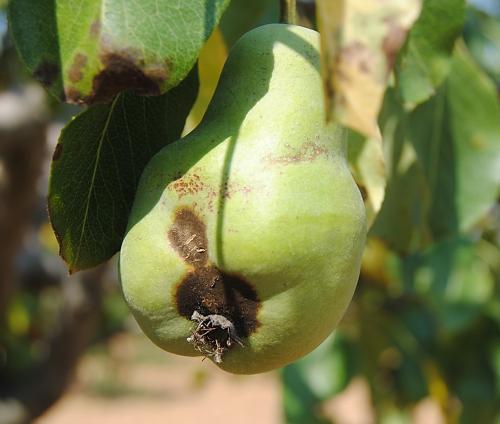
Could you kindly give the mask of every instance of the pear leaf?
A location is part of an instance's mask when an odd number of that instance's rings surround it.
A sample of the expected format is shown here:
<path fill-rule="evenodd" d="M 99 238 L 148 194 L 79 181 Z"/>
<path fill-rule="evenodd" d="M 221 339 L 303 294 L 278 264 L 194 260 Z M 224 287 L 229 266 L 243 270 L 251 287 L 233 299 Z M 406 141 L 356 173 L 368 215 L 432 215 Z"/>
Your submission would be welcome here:
<path fill-rule="evenodd" d="M 389 90 L 381 118 L 381 124 L 387 149 L 388 180 L 384 202 L 370 233 L 382 239 L 393 249 L 406 253 L 422 249 L 434 243 L 471 231 L 492 208 L 500 190 L 500 144 L 498 136 L 500 132 L 500 105 L 494 84 L 473 61 L 465 47 L 461 43 L 455 49 L 448 76 L 435 95 L 409 113 L 405 111 L 401 99 L 395 90 Z"/>
<path fill-rule="evenodd" d="M 360 190 L 364 200 L 366 210 L 368 227 L 370 227 L 374 221 L 376 216 L 380 209 L 384 200 L 386 183 L 386 168 L 383 148 L 381 136 L 374 138 L 366 138 L 353 131 L 349 131 L 348 136 L 349 162 L 353 176 Z"/>
<path fill-rule="evenodd" d="M 89 268 L 105 261 L 118 251 L 125 232 L 137 185 L 143 169 L 153 155 L 164 146 L 180 137 L 187 116 L 196 98 L 198 83 L 196 72 L 192 72 L 179 86 L 162 96 L 152 97 L 139 96 L 130 92 L 121 93 L 109 104 L 94 105 L 78 115 L 63 129 L 53 157 L 48 199 L 48 205 L 51 222 L 60 246 L 60 254 L 68 264 L 71 272 Z"/>
<path fill-rule="evenodd" d="M 397 69 L 398 86 L 406 108 L 413 108 L 435 94 L 437 89 L 444 80 L 449 71 L 455 42 L 462 30 L 465 17 L 465 0 L 424 0 L 422 12 L 409 34 L 407 44 Z"/>
<path fill-rule="evenodd" d="M 138 2 L 119 0 L 95 0 L 76 2 L 69 0 L 12 0 L 9 4 L 9 20 L 16 45 L 23 59 L 33 75 L 47 87 L 51 93 L 62 101 L 87 104 L 109 101 L 122 90 L 135 89 L 138 93 L 148 95 L 159 95 L 178 85 L 186 76 L 195 63 L 200 50 L 218 22 L 230 0 L 191 0 L 187 1 L 145 0 Z"/>
<path fill-rule="evenodd" d="M 382 2 L 367 2 L 363 0 L 342 1 L 318 0 L 318 24 L 321 32 L 322 70 L 326 111 L 328 121 L 334 117 L 340 123 L 369 137 L 376 137 L 378 133 L 377 117 L 382 104 L 387 78 L 393 67 L 398 51 L 405 41 L 407 32 L 420 13 L 421 0 L 389 0 Z"/>
<path fill-rule="evenodd" d="M 200 83 L 198 96 L 189 116 L 186 124 L 185 132 L 189 132 L 199 124 L 203 116 L 214 93 L 228 53 L 228 49 L 224 41 L 222 33 L 218 26 L 214 31 L 201 51 L 198 60 L 198 68 Z"/>

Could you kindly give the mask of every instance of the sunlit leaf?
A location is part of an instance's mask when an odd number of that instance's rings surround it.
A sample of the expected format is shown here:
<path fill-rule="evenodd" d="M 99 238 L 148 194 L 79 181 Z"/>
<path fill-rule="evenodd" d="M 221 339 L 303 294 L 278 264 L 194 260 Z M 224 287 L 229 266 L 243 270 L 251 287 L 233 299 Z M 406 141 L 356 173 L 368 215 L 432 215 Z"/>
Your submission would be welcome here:
<path fill-rule="evenodd" d="M 189 116 L 185 130 L 186 134 L 199 124 L 215 91 L 223 66 L 227 57 L 228 51 L 221 32 L 218 27 L 208 40 L 201 52 L 198 60 L 198 64 L 200 84 L 198 96 L 196 101 Z"/>
<path fill-rule="evenodd" d="M 398 83 L 405 106 L 413 107 L 426 100 L 436 92 L 436 88 L 442 83 L 448 73 L 453 49 L 456 39 L 461 32 L 464 23 L 465 13 L 465 0 L 424 0 L 421 15 L 409 33 L 407 45 L 398 68 Z"/>
<path fill-rule="evenodd" d="M 417 153 L 417 157 L 426 179 L 430 195 L 426 212 L 434 238 L 445 237 L 455 233 L 469 230 L 492 206 L 500 191 L 500 105 L 494 84 L 488 78 L 472 61 L 465 48 L 461 47 L 456 50 L 447 82 L 433 100 L 417 108 L 411 116 L 411 137 Z"/>
<path fill-rule="evenodd" d="M 58 98 L 69 102 L 90 104 L 101 101 L 109 101 L 120 91 L 133 88 L 141 94 L 158 95 L 179 84 L 192 68 L 203 45 L 217 24 L 229 0 L 192 0 L 188 1 L 152 0 L 133 1 L 115 0 L 93 0 L 76 2 L 69 0 L 12 0 L 9 4 L 10 25 L 19 51 L 30 71 Z"/>
<path fill-rule="evenodd" d="M 389 151 L 389 179 L 383 206 L 372 229 L 372 234 L 384 239 L 392 248 L 406 252 L 420 249 L 433 242 L 471 230 L 493 205 L 500 191 L 500 137 L 500 107 L 495 87 L 485 74 L 476 66 L 462 46 L 456 49 L 448 77 L 436 95 L 407 115 L 394 92 L 389 91 L 381 121 L 385 140 Z"/>
<path fill-rule="evenodd" d="M 322 69 L 326 107 L 330 120 L 333 116 L 340 123 L 370 137 L 377 137 L 377 118 L 382 102 L 388 76 L 393 66 L 398 52 L 405 40 L 408 31 L 420 12 L 420 0 L 393 0 L 381 2 L 369 2 L 362 0 L 318 0 L 317 5 L 322 48 Z"/>
<path fill-rule="evenodd" d="M 284 406 L 287 423 L 324 423 L 328 422 L 322 415 L 319 407 L 321 402 L 338 393 L 346 387 L 354 373 L 353 359 L 350 354 L 349 347 L 344 337 L 340 334 L 334 334 L 325 340 L 321 345 L 308 355 L 284 368 L 282 372 L 282 378 L 284 394 Z"/>

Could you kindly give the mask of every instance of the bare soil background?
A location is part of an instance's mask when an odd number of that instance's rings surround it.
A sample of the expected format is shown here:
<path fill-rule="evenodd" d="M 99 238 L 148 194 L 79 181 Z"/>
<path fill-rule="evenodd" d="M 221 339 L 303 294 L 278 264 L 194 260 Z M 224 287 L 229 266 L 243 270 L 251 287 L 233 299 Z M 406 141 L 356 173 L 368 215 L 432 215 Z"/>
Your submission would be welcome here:
<path fill-rule="evenodd" d="M 35 424 L 152 424 L 161 423 L 198 424 L 202 422 L 206 424 L 277 424 L 285 422 L 282 407 L 281 390 L 278 371 L 252 376 L 236 376 L 221 371 L 208 360 L 181 357 L 164 352 L 155 346 L 141 333 L 122 333 L 110 339 L 107 344 L 94 347 L 81 360 L 72 387 L 53 407 L 37 420 Z M 367 382 L 360 378 L 355 378 L 345 391 L 323 405 L 324 415 L 337 424 L 376 424 Z M 444 424 L 444 419 L 435 403 L 427 399 L 416 405 L 411 414 L 413 424 Z"/>

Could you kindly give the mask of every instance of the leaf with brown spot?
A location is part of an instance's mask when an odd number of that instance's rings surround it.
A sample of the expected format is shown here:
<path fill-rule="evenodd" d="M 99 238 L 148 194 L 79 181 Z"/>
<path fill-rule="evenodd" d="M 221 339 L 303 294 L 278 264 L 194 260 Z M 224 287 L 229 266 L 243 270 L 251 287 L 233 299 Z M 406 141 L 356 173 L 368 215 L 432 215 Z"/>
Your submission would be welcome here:
<path fill-rule="evenodd" d="M 63 129 L 53 157 L 49 189 L 48 204 L 51 223 L 59 243 L 61 255 L 68 264 L 71 272 L 95 266 L 108 259 L 119 250 L 125 231 L 136 188 L 143 169 L 153 155 L 165 145 L 179 138 L 187 116 L 196 98 L 198 83 L 195 71 L 180 85 L 168 93 L 158 97 L 140 97 L 130 92 L 119 94 L 111 104 L 93 105 L 77 116 Z"/>
<path fill-rule="evenodd" d="M 405 40 L 408 31 L 420 12 L 421 0 L 395 0 L 375 1 L 353 0 L 317 0 L 318 22 L 321 34 L 322 62 L 322 69 L 327 117 L 328 121 L 335 118 L 338 122 L 369 137 L 378 137 L 377 118 L 382 102 L 388 76 L 393 66 L 398 52 Z"/>
<path fill-rule="evenodd" d="M 28 68 L 56 97 L 71 103 L 86 104 L 111 101 L 115 95 L 125 90 L 133 90 L 142 95 L 159 95 L 178 85 L 192 69 L 205 42 L 215 28 L 230 0 L 192 0 L 188 1 L 154 0 L 144 0 L 137 2 L 118 0 L 90 0 L 75 3 L 71 0 L 12 0 L 9 4 L 9 21 L 17 48 Z"/>

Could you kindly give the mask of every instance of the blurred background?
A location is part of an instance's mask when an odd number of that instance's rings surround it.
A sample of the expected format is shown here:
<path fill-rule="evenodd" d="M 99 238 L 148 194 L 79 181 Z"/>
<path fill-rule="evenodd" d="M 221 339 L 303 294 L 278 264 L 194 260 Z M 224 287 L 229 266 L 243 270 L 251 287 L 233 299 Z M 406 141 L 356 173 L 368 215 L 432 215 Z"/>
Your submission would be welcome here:
<path fill-rule="evenodd" d="M 496 0 L 473 0 L 467 4 L 464 23 L 449 49 L 450 75 L 442 78 L 434 91 L 411 106 L 404 102 L 404 72 L 411 45 L 403 51 L 384 103 L 379 125 L 384 137 L 385 169 L 373 169 L 374 155 L 368 142 L 351 132 L 349 142 L 351 166 L 371 211 L 380 199 L 387 179 L 385 200 L 371 228 L 355 298 L 337 331 L 310 355 L 282 370 L 255 376 L 234 376 L 221 372 L 207 360 L 177 357 L 157 349 L 139 330 L 123 302 L 117 280 L 116 261 L 69 277 L 47 218 L 46 197 L 50 161 L 60 130 L 80 108 L 57 103 L 31 78 L 18 58 L 9 35 L 4 1 L 0 0 L 0 424 L 33 422 L 49 424 L 62 423 L 203 422 L 232 423 L 328 423 L 351 424 L 390 423 L 500 423 L 500 130 L 500 2 Z M 197 125 L 208 103 L 230 46 L 251 27 L 279 20 L 279 2 L 267 0 L 234 0 L 200 55 L 200 95 L 187 122 L 185 133 Z M 314 1 L 299 1 L 301 24 L 314 28 Z M 429 45 L 435 31 L 429 29 Z"/>

